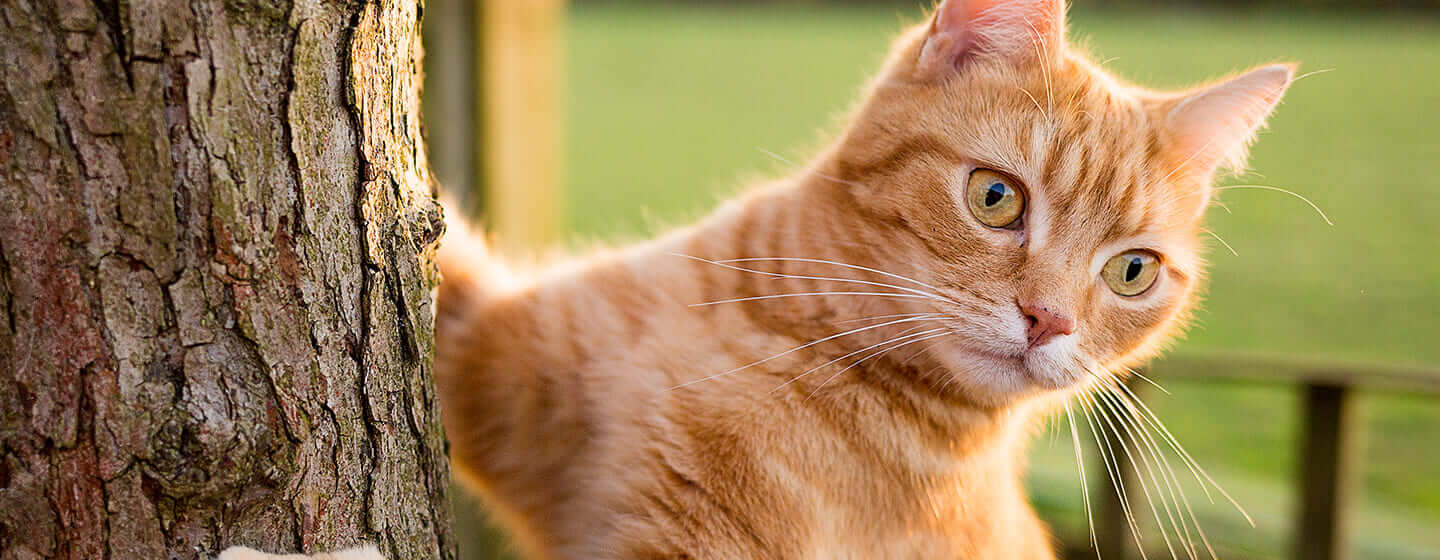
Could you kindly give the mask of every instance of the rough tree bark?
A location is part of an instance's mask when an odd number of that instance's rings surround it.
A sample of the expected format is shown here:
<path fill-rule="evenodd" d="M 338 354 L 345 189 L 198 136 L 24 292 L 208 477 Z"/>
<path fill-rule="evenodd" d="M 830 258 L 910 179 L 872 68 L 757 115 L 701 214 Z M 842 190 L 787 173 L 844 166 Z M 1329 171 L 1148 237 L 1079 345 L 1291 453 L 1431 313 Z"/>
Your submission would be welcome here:
<path fill-rule="evenodd" d="M 433 269 L 427 254 L 442 228 L 418 132 L 419 6 L 410 0 L 5 0 L 0 1 L 0 392 L 0 558 L 206 558 L 228 545 L 310 551 L 369 541 L 396 559 L 454 557 L 447 501 L 448 470 L 431 376 Z"/>

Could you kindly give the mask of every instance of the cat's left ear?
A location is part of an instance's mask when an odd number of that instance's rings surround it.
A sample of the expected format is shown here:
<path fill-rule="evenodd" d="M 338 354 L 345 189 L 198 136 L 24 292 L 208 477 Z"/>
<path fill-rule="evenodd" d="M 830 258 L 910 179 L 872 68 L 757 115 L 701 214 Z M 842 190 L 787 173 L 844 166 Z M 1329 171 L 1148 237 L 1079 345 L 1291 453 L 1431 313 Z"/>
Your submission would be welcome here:
<path fill-rule="evenodd" d="M 1011 63 L 1060 56 L 1063 48 L 1064 34 L 1065 4 L 1063 0 L 945 0 L 935 11 L 916 68 L 917 77 L 924 79 L 938 79 L 963 69 L 966 65 L 985 58 L 1002 60 Z"/>
<path fill-rule="evenodd" d="M 1249 145 L 1294 79 L 1295 66 L 1290 64 L 1273 64 L 1255 69 L 1232 79 L 1170 100 L 1163 106 L 1166 129 L 1174 150 L 1188 168 L 1206 174 L 1222 169 L 1237 171 L 1243 170 Z"/>

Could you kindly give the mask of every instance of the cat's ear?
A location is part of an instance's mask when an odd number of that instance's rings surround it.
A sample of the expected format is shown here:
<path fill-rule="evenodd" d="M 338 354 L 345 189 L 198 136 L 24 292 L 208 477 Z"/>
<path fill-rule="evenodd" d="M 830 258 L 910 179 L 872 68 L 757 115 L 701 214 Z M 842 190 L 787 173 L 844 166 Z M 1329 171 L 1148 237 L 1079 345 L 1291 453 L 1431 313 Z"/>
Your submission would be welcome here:
<path fill-rule="evenodd" d="M 1218 169 L 1233 171 L 1243 170 L 1249 145 L 1294 78 L 1294 64 L 1274 64 L 1255 69 L 1234 78 L 1175 99 L 1166 104 L 1165 125 L 1174 149 L 1185 159 L 1182 165 L 1204 173 L 1212 173 Z"/>
<path fill-rule="evenodd" d="M 928 79 L 942 78 L 978 59 L 988 57 L 1014 62 L 1030 59 L 1058 57 L 1063 49 L 1065 9 L 1064 0 L 945 0 L 935 11 L 916 67 L 917 77 Z"/>

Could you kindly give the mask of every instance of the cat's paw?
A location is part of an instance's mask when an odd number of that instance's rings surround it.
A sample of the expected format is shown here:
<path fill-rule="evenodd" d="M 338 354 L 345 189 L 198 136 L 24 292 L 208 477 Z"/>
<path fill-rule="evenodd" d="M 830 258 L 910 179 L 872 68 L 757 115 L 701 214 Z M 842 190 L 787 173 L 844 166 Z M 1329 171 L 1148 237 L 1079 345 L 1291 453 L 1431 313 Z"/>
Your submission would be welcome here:
<path fill-rule="evenodd" d="M 386 560 L 375 547 L 369 545 L 336 552 L 324 553 L 308 556 L 301 554 L 277 555 L 269 554 L 245 547 L 232 547 L 222 552 L 215 560 Z"/>

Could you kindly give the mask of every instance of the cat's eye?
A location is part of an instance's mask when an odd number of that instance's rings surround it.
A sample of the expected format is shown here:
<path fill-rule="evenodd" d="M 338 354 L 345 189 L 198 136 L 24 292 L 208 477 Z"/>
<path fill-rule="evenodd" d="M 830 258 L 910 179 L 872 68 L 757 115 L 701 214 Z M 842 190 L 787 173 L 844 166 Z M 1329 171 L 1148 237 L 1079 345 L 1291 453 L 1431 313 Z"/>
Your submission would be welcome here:
<path fill-rule="evenodd" d="M 1015 223 L 1023 213 L 1025 206 L 1024 195 L 1013 180 L 997 172 L 987 169 L 976 169 L 970 175 L 966 193 L 966 198 L 973 215 L 982 223 L 990 227 L 1005 228 Z"/>
<path fill-rule="evenodd" d="M 1156 254 L 1147 250 L 1129 250 L 1113 257 L 1104 266 L 1101 275 L 1110 288 L 1116 293 L 1123 296 L 1134 296 L 1145 292 L 1155 283 L 1160 267 L 1160 260 Z"/>

